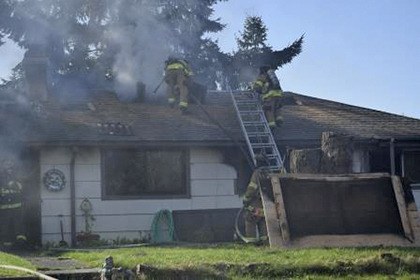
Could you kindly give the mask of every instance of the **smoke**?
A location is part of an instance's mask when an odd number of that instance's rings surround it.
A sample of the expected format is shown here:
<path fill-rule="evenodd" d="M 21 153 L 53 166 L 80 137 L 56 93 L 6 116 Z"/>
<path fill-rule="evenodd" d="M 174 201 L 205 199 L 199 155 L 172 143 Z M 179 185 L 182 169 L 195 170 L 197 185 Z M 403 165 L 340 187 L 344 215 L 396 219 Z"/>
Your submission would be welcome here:
<path fill-rule="evenodd" d="M 136 87 L 137 82 L 144 82 L 148 91 L 149 91 L 158 84 L 162 78 L 164 61 L 171 52 L 168 42 L 173 40 L 173 36 L 165 24 L 158 20 L 158 9 L 153 5 L 134 6 L 138 9 L 127 10 L 122 8 L 124 1 L 116 1 L 113 5 L 112 10 L 119 13 L 119 16 L 124 18 L 123 22 L 119 21 L 117 25 L 112 26 L 107 34 L 109 40 L 113 45 L 117 46 L 118 51 L 114 57 L 113 72 L 115 76 L 115 82 L 114 86 L 117 93 L 122 99 L 129 99 L 135 97 Z M 119 12 L 126 12 L 122 14 Z"/>
<path fill-rule="evenodd" d="M 59 82 L 63 73 L 67 71 L 78 71 L 77 67 L 87 70 L 81 75 L 73 74 L 70 88 L 77 88 L 83 91 L 88 92 L 91 85 L 107 86 L 104 68 L 109 69 L 114 84 L 114 88 L 119 97 L 123 99 L 130 99 L 136 96 L 136 86 L 137 82 L 145 83 L 147 92 L 152 91 L 160 82 L 163 76 L 164 62 L 169 55 L 180 55 L 189 59 L 193 67 L 200 65 L 199 53 L 192 53 L 191 50 L 197 50 L 203 35 L 203 19 L 208 18 L 208 11 L 203 8 L 209 5 L 198 0 L 185 0 L 181 1 L 159 0 L 76 0 L 72 1 L 56 0 L 24 0 L 15 3 L 14 20 L 22 25 L 22 36 L 16 35 L 14 39 L 19 41 L 22 46 L 27 47 L 31 45 L 47 45 L 52 68 L 57 71 L 51 75 L 51 80 L 57 87 L 57 92 L 68 85 Z M 92 58 L 99 58 L 96 65 L 75 65 L 78 61 L 71 61 L 83 57 L 84 52 L 93 53 Z M 103 75 L 102 79 L 94 75 L 90 77 L 88 73 L 97 70 Z M 64 69 L 61 74 L 57 69 Z M 83 33 L 86 28 L 87 35 Z"/>
<path fill-rule="evenodd" d="M 143 82 L 146 86 L 146 91 L 150 92 L 161 82 L 163 75 L 164 62 L 169 55 L 182 55 L 182 51 L 179 50 L 179 46 L 190 43 L 194 40 L 191 36 L 192 32 L 183 32 L 181 35 L 181 30 L 189 30 L 184 26 L 179 26 L 178 30 L 174 28 L 164 15 L 165 11 L 164 4 L 160 4 L 159 1 L 142 1 L 132 9 L 127 10 L 124 6 L 126 1 L 121 0 L 114 2 L 111 10 L 119 14 L 124 20 L 111 27 L 107 35 L 110 42 L 119 47 L 114 59 L 113 70 L 115 77 L 115 89 L 117 93 L 122 99 L 131 99 L 135 93 L 137 81 Z M 201 27 L 193 21 L 188 23 L 190 27 L 197 30 Z M 186 3 L 190 1 L 194 2 L 198 0 L 190 0 L 185 2 Z"/>

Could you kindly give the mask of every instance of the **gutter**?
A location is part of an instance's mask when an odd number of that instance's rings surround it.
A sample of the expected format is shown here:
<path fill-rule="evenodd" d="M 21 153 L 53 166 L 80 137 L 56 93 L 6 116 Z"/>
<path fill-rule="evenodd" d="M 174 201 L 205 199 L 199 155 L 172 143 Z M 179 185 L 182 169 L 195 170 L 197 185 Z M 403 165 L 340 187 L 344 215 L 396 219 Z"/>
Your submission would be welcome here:
<path fill-rule="evenodd" d="M 71 247 L 76 247 L 76 208 L 75 181 L 75 162 L 77 154 L 77 148 L 72 146 L 71 151 L 70 172 L 70 204 L 71 226 Z"/>
<path fill-rule="evenodd" d="M 400 137 L 395 137 L 377 138 L 372 138 L 375 140 L 381 143 L 387 143 L 391 140 L 393 139 L 393 140 L 396 145 L 401 144 L 420 144 L 420 136 L 418 137 L 414 136 L 410 136 L 404 137 L 406 136 L 402 136 Z M 416 142 L 414 143 L 409 143 L 411 142 Z"/>

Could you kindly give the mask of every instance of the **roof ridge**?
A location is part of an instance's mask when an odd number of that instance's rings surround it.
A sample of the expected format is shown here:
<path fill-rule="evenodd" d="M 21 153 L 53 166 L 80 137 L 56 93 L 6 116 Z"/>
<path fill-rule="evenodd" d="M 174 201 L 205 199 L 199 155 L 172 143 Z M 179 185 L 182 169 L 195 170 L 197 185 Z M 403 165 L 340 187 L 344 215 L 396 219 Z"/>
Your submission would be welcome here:
<path fill-rule="evenodd" d="M 394 113 L 384 111 L 377 109 L 370 108 L 354 105 L 327 99 L 301 94 L 289 91 L 285 91 L 286 94 L 290 94 L 295 96 L 302 97 L 306 99 L 311 99 L 315 101 L 326 103 L 330 103 L 325 105 L 333 105 L 343 107 L 352 108 L 360 110 L 374 112 L 391 116 L 408 120 L 420 121 L 420 119 L 413 117 L 406 116 Z"/>

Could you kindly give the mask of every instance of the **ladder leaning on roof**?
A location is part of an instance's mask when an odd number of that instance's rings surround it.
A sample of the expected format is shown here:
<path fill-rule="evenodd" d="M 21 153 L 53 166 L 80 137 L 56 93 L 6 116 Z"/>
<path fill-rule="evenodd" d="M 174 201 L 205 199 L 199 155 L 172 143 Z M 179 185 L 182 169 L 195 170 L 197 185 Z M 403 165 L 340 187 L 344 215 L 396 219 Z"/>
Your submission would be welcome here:
<path fill-rule="evenodd" d="M 267 121 L 257 93 L 251 91 L 229 90 L 237 116 L 251 156 L 255 167 L 257 167 L 255 155 L 262 154 L 267 158 L 268 165 L 262 168 L 273 172 L 284 171 L 284 167 L 283 160 L 276 144 L 272 133 Z"/>

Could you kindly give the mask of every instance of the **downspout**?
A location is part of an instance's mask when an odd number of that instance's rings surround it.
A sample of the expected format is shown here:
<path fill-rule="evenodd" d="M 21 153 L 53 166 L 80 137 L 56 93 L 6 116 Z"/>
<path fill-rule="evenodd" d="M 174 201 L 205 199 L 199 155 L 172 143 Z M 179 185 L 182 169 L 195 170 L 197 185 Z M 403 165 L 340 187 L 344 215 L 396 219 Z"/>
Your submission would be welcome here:
<path fill-rule="evenodd" d="M 395 140 L 396 139 L 392 138 L 390 140 L 390 161 L 391 175 L 395 175 L 396 171 L 395 160 Z"/>
<path fill-rule="evenodd" d="M 71 247 L 75 247 L 76 245 L 76 205 L 75 184 L 75 162 L 77 154 L 77 148 L 72 146 L 71 151 L 70 172 L 70 200 L 71 228 Z"/>

